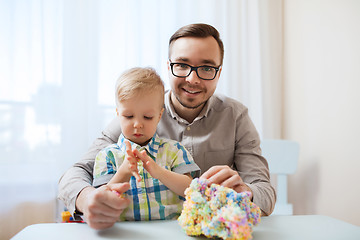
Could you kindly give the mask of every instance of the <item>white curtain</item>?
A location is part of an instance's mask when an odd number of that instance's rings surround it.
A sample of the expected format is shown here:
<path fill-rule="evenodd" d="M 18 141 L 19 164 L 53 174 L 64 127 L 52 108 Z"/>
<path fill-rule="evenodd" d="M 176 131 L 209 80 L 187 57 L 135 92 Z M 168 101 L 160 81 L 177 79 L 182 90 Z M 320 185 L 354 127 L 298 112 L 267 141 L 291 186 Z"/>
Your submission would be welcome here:
<path fill-rule="evenodd" d="M 55 200 L 57 181 L 63 172 L 80 158 L 107 123 L 115 116 L 113 92 L 116 78 L 125 69 L 137 66 L 150 66 L 156 68 L 168 87 L 166 66 L 168 42 L 169 37 L 180 27 L 189 23 L 202 22 L 211 24 L 219 30 L 225 45 L 225 55 L 223 69 L 217 91 L 239 100 L 249 107 L 250 114 L 261 135 L 267 137 L 279 137 L 281 133 L 281 41 L 282 11 L 281 0 L 272 1 L 238 0 L 62 0 L 0 0 L 0 184 L 1 200 L 0 238 L 9 236 L 28 224 L 50 219 L 39 219 L 31 212 L 31 217 L 21 216 L 29 220 L 19 224 L 19 220 L 11 218 L 22 203 L 46 204 Z M 14 230 L 8 225 L 16 225 Z"/>

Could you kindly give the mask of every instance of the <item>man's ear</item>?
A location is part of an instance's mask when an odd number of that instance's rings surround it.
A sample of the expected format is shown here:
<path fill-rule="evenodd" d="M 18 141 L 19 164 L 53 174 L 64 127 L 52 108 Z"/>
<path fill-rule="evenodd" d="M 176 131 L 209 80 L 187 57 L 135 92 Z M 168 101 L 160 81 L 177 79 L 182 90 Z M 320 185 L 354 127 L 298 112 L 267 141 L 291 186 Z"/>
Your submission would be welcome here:
<path fill-rule="evenodd" d="M 167 63 L 167 68 L 169 72 L 170 70 L 170 62 L 168 58 Z"/>
<path fill-rule="evenodd" d="M 221 65 L 218 73 L 217 75 L 219 79 L 222 71 L 222 67 Z"/>

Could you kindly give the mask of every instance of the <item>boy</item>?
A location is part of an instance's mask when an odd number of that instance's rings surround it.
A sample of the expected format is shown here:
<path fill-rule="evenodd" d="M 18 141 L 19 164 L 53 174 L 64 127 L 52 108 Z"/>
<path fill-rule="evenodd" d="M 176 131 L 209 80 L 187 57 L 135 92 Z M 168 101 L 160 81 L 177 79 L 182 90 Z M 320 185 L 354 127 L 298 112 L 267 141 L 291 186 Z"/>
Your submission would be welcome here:
<path fill-rule="evenodd" d="M 130 189 L 124 193 L 125 197 L 130 200 L 130 205 L 120 216 L 120 220 L 140 220 L 173 219 L 180 215 L 182 207 L 182 201 L 185 189 L 189 186 L 192 179 L 191 174 L 199 173 L 199 168 L 188 151 L 176 141 L 159 138 L 155 131 L 164 111 L 164 86 L 158 74 L 152 68 L 134 68 L 127 71 L 120 76 L 116 84 L 116 110 L 122 131 L 117 143 L 105 148 L 98 153 L 95 159 L 93 186 L 97 187 L 106 184 L 130 182 Z"/>

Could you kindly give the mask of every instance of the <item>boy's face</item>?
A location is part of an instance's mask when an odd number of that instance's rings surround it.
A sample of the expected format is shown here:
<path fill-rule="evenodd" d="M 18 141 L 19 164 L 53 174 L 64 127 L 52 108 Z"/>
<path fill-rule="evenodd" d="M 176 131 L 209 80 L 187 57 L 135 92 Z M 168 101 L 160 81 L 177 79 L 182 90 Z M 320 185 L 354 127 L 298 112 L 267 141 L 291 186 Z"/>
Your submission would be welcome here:
<path fill-rule="evenodd" d="M 164 109 L 161 105 L 162 100 L 159 92 L 155 91 L 150 93 L 144 93 L 138 94 L 128 100 L 122 101 L 120 103 L 117 107 L 117 115 L 119 116 L 121 128 L 123 135 L 129 140 L 142 146 L 147 144 L 156 132 L 157 125 L 161 118 Z"/>
<path fill-rule="evenodd" d="M 185 63 L 194 67 L 206 65 L 207 66 L 219 67 L 221 60 L 220 48 L 214 37 L 201 38 L 187 37 L 183 37 L 173 41 L 169 54 L 171 62 L 176 63 Z M 188 77 L 183 78 L 174 76 L 171 72 L 170 66 L 168 62 L 168 73 L 172 92 L 175 102 L 173 102 L 175 109 L 180 105 L 186 108 L 194 109 L 203 107 L 204 103 L 212 96 L 215 90 L 221 73 L 221 68 L 213 80 L 206 80 L 200 79 L 194 70 Z"/>

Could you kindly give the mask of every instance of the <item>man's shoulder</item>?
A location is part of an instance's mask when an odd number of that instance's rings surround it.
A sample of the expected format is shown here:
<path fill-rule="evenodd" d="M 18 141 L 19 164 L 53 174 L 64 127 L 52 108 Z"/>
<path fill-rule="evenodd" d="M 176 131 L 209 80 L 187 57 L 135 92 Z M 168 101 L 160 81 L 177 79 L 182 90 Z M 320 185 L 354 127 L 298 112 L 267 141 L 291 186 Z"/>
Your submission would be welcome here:
<path fill-rule="evenodd" d="M 103 136 L 109 143 L 116 143 L 118 139 L 121 134 L 121 130 L 119 118 L 118 117 L 114 117 L 111 121 L 102 132 Z"/>
<path fill-rule="evenodd" d="M 246 106 L 237 100 L 233 98 L 220 94 L 216 93 L 218 94 L 214 94 L 212 98 L 213 103 L 212 104 L 212 108 L 216 111 L 222 111 L 231 109 L 232 111 L 236 112 L 241 113 L 248 110 Z"/>

